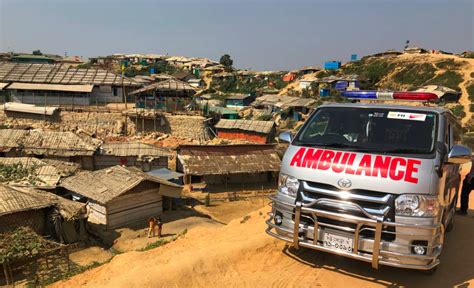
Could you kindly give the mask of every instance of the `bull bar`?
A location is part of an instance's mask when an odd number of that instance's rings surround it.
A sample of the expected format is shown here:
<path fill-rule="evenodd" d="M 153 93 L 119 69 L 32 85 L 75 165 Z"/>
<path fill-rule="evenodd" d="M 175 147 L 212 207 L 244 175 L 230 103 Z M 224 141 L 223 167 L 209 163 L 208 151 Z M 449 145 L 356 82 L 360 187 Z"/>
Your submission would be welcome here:
<path fill-rule="evenodd" d="M 444 227 L 442 224 L 430 225 L 415 225 L 390 222 L 384 221 L 383 217 L 369 214 L 361 207 L 354 203 L 329 199 L 319 199 L 310 203 L 302 203 L 298 201 L 294 204 L 290 204 L 282 201 L 274 196 L 269 196 L 273 207 L 272 212 L 269 213 L 270 218 L 266 221 L 267 226 L 266 233 L 276 238 L 287 242 L 291 244 L 297 249 L 303 247 L 331 253 L 371 263 L 372 267 L 376 269 L 381 265 L 403 268 L 422 270 L 429 270 L 437 266 L 440 262 L 438 258 L 440 254 L 444 240 Z M 396 252 L 382 249 L 382 228 L 391 226 L 398 228 L 420 229 L 432 232 L 433 238 L 438 237 L 439 241 L 436 245 L 426 246 L 428 252 L 430 248 L 434 252 L 429 255 L 421 255 Z M 326 247 L 319 243 L 319 227 L 345 230 L 347 232 L 354 232 L 354 239 L 352 252 L 347 252 Z M 281 227 L 273 222 L 276 206 L 285 206 L 286 208 L 293 209 L 294 223 L 293 230 Z M 367 218 L 347 214 L 337 213 L 318 209 L 310 208 L 321 202 L 327 202 L 329 201 L 344 207 L 349 207 L 360 210 Z M 361 240 L 361 236 L 362 226 L 374 232 L 372 254 L 359 251 L 359 244 Z M 309 231 L 308 227 L 301 225 L 301 219 L 302 213 L 310 214 L 314 217 L 313 236 L 312 241 L 305 236 Z M 355 224 L 356 229 L 336 226 L 332 224 L 319 222 L 317 217 L 323 217 L 339 221 Z M 412 259 L 425 261 L 429 264 L 424 265 L 399 263 L 398 261 L 388 259 Z M 418 236 L 414 234 L 391 232 L 384 231 L 384 233 L 392 233 L 397 235 L 412 236 Z M 271 231 L 275 229 L 276 232 Z"/>

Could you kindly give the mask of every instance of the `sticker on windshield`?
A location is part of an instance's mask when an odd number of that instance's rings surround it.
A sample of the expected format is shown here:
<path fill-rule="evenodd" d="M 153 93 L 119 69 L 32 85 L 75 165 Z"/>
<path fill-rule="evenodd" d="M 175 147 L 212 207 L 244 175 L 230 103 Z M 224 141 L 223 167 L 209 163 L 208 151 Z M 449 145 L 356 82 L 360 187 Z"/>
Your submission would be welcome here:
<path fill-rule="evenodd" d="M 384 113 L 379 112 L 376 112 L 369 114 L 369 117 L 379 118 L 383 118 L 384 117 Z"/>
<path fill-rule="evenodd" d="M 406 112 L 402 112 L 390 111 L 387 116 L 388 119 L 401 119 L 406 120 L 421 121 L 425 121 L 426 117 L 426 114 L 410 113 Z"/>

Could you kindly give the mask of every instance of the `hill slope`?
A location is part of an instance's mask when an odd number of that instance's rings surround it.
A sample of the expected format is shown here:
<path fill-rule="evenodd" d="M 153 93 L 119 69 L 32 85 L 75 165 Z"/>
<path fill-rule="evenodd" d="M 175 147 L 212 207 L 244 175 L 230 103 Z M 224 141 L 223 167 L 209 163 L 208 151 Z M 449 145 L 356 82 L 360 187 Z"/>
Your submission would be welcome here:
<path fill-rule="evenodd" d="M 368 80 L 365 87 L 361 88 L 400 90 L 410 90 L 418 88 L 425 85 L 442 85 L 462 92 L 460 103 L 463 107 L 466 115 L 462 120 L 462 124 L 466 124 L 469 120 L 473 118 L 473 113 L 470 109 L 470 104 L 473 104 L 468 95 L 467 87 L 474 83 L 472 80 L 474 71 L 474 59 L 467 58 L 463 58 L 453 55 L 431 54 L 404 54 L 394 57 L 365 57 L 358 61 L 343 66 L 342 72 L 346 74 L 354 73 Z"/>
<path fill-rule="evenodd" d="M 474 250 L 460 248 L 469 246 L 474 235 L 474 217 L 457 217 L 455 230 L 447 235 L 445 251 L 441 257 L 442 264 L 435 275 L 431 276 L 424 275 L 419 272 L 383 267 L 374 271 L 369 264 L 329 254 L 303 249 L 297 251 L 286 248 L 284 243 L 274 239 L 266 234 L 264 221 L 269 208 L 266 207 L 249 215 L 246 221 L 236 220 L 221 228 L 211 228 L 197 227 L 190 230 L 184 237 L 164 246 L 145 252 L 128 252 L 117 256 L 109 263 L 71 278 L 67 281 L 55 283 L 52 287 L 241 287 L 348 287 L 348 282 L 350 287 L 396 287 L 400 286 L 427 287 L 450 287 L 469 283 L 474 284 Z"/>

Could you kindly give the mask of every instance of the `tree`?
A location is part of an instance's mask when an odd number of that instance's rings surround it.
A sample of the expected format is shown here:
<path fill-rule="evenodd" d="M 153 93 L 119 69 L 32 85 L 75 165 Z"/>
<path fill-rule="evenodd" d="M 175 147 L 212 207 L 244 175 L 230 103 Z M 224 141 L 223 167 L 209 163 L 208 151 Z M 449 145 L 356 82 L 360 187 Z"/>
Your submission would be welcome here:
<path fill-rule="evenodd" d="M 31 53 L 34 55 L 42 55 L 42 52 L 38 49 L 39 50 L 35 50 Z"/>
<path fill-rule="evenodd" d="M 230 56 L 231 55 L 225 54 L 222 56 L 221 57 L 219 63 L 228 69 L 232 67 L 233 63 L 233 61 Z"/>

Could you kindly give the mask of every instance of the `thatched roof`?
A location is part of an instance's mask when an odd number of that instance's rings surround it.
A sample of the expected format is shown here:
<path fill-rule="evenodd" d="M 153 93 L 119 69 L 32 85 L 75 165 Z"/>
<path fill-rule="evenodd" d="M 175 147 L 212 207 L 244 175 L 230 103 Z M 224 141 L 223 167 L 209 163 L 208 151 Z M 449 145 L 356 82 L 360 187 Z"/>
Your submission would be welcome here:
<path fill-rule="evenodd" d="M 13 149 L 20 150 L 27 154 L 67 157 L 72 156 L 89 156 L 94 154 L 99 144 L 98 140 L 86 137 L 81 137 L 69 131 L 64 132 L 54 131 L 22 130 L 12 129 L 0 129 L 0 151 L 9 151 Z"/>
<path fill-rule="evenodd" d="M 270 94 L 268 95 L 264 95 L 256 98 L 256 100 L 251 104 L 255 107 L 260 106 L 273 106 L 285 109 L 291 107 L 306 107 L 308 108 L 313 106 L 316 102 L 314 99 L 308 98 L 295 97 L 283 95 L 278 95 Z"/>
<path fill-rule="evenodd" d="M 4 184 L 0 184 L 0 216 L 26 211 L 41 209 L 54 206 L 58 207 L 61 214 L 65 219 L 81 218 L 85 216 L 86 212 L 85 205 L 81 203 L 72 201 L 58 196 L 51 193 L 38 190 L 31 188 L 26 188 L 12 187 Z"/>
<path fill-rule="evenodd" d="M 6 175 L 0 174 L 0 181 L 7 181 L 3 183 L 15 186 L 33 187 L 44 188 L 54 188 L 58 183 L 62 177 L 71 175 L 79 169 L 79 164 L 57 160 L 40 159 L 29 157 L 0 157 L 0 166 L 7 167 L 21 167 L 30 170 L 31 173 L 25 177 L 16 179 L 1 179 Z"/>
<path fill-rule="evenodd" d="M 65 179 L 60 185 L 68 190 L 105 205 L 106 203 L 123 194 L 129 191 L 144 181 L 149 181 L 170 187 L 171 188 L 181 188 L 181 186 L 173 183 L 145 173 L 134 167 L 129 167 L 115 166 L 113 167 L 104 169 L 91 172 L 92 171 L 85 171 L 74 176 Z"/>
<path fill-rule="evenodd" d="M 169 149 L 148 144 L 137 142 L 112 142 L 108 143 L 105 143 L 101 145 L 99 152 L 100 155 L 108 155 L 125 157 L 128 156 L 133 156 L 144 157 L 142 156 L 151 157 L 168 157 L 172 155 L 171 151 Z"/>
<path fill-rule="evenodd" d="M 176 91 L 188 92 L 193 93 L 197 90 L 192 86 L 185 82 L 175 79 L 169 79 L 167 80 L 156 83 L 154 83 L 129 93 L 129 95 L 133 95 L 138 94 L 145 92 L 151 92 L 155 91 L 158 92 Z"/>
<path fill-rule="evenodd" d="M 275 125 L 274 121 L 247 120 L 243 120 L 237 119 L 239 120 L 229 119 L 222 119 L 214 126 L 219 130 L 238 130 L 254 132 L 265 134 L 267 134 L 271 132 Z"/>
<path fill-rule="evenodd" d="M 254 173 L 272 171 L 279 171 L 280 167 L 281 161 L 273 145 L 210 145 L 206 146 L 192 145 L 184 145 L 179 147 L 178 154 L 178 158 L 182 165 L 185 174 L 198 175 L 218 175 L 242 173 Z"/>

